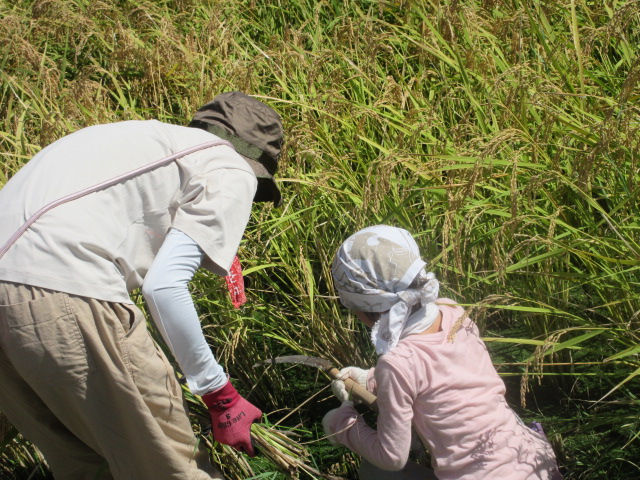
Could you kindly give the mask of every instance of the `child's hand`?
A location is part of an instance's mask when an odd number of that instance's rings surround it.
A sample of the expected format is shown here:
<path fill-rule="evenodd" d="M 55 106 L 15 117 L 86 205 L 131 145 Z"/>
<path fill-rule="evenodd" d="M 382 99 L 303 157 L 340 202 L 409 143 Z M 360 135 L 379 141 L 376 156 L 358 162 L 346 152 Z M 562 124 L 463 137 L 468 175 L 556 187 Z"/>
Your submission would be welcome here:
<path fill-rule="evenodd" d="M 333 380 L 331 386 L 334 395 L 341 403 L 344 402 L 350 401 L 350 396 L 349 392 L 347 392 L 345 384 L 342 380 Z"/>
<path fill-rule="evenodd" d="M 340 408 L 332 410 L 326 413 L 322 420 L 322 423 L 326 438 L 332 445 L 336 446 L 341 445 L 337 438 L 336 433 L 338 433 L 346 427 L 339 426 L 345 414 L 342 410 L 342 407 L 353 407 L 352 402 L 347 401 L 343 402 Z M 348 426 L 353 422 L 353 418 L 349 418 Z"/>
<path fill-rule="evenodd" d="M 350 392 L 347 391 L 345 384 L 342 380 L 348 378 L 350 378 L 367 390 L 367 381 L 369 370 L 362 369 L 354 366 L 349 366 L 340 370 L 338 376 L 341 380 L 332 380 L 332 390 L 337 399 L 342 402 L 352 400 L 350 397 Z"/>
<path fill-rule="evenodd" d="M 350 378 L 360 385 L 367 390 L 367 380 L 369 369 L 364 369 L 357 367 L 353 366 L 349 366 L 344 368 L 339 371 L 339 378 L 341 379 Z"/>

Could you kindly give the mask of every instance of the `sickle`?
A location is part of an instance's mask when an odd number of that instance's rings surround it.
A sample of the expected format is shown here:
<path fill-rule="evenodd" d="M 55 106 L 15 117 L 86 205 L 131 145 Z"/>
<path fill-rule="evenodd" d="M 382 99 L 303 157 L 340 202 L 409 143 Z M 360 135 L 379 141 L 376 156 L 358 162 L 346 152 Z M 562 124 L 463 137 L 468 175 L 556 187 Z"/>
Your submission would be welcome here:
<path fill-rule="evenodd" d="M 345 384 L 347 391 L 355 398 L 361 401 L 374 411 L 377 411 L 377 397 L 350 378 L 340 379 L 339 370 L 328 360 L 323 358 L 303 355 L 291 355 L 285 356 L 275 357 L 258 362 L 253 367 L 264 365 L 283 363 L 302 364 L 319 368 L 328 373 L 331 378 L 335 380 L 342 380 Z"/>

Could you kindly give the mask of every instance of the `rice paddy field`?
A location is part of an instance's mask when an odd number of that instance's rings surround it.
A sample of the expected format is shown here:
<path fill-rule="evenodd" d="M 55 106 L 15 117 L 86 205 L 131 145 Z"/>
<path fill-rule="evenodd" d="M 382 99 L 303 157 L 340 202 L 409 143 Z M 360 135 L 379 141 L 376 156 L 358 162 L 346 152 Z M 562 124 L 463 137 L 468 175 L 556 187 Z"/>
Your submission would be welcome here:
<path fill-rule="evenodd" d="M 212 442 L 201 402 L 186 390 L 195 428 L 229 478 L 355 478 L 359 457 L 325 440 L 320 421 L 325 412 L 337 406 L 325 374 L 311 367 L 279 365 L 254 368 L 255 362 L 278 355 L 304 354 L 327 358 L 337 365 L 374 366 L 376 359 L 364 329 L 339 303 L 330 278 L 330 261 L 341 240 L 362 227 L 383 222 L 411 230 L 441 284 L 441 293 L 460 302 L 478 323 L 508 391 L 508 401 L 525 421 L 541 421 L 553 445 L 566 479 L 640 480 L 640 219 L 638 213 L 640 186 L 640 2 L 621 0 L 359 0 L 246 0 L 0 0 L 0 187 L 43 146 L 84 126 L 133 119 L 152 119 L 185 125 L 199 106 L 223 91 L 241 90 L 269 104 L 283 116 L 286 138 L 278 176 L 284 199 L 282 206 L 256 205 L 239 253 L 249 285 L 247 305 L 232 309 L 222 279 L 199 271 L 192 286 L 206 337 L 240 392 L 266 412 L 262 423 L 253 429 L 261 452 L 253 460 Z M 44 458 L 4 417 L 0 417 L 0 479 L 52 479 Z"/>

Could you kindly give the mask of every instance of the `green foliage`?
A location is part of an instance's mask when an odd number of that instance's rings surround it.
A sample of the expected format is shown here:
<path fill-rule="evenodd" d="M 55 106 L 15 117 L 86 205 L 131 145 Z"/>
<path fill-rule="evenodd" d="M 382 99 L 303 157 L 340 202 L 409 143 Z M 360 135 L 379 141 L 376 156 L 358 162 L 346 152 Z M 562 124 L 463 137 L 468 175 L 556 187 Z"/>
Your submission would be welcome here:
<path fill-rule="evenodd" d="M 198 106 L 224 90 L 243 90 L 271 104 L 284 118 L 287 139 L 278 174 L 285 200 L 282 207 L 257 206 L 239 253 L 251 286 L 248 305 L 237 311 L 230 307 L 219 278 L 199 272 L 193 287 L 208 340 L 246 395 L 269 413 L 269 420 L 307 429 L 305 442 L 321 437 L 321 415 L 333 406 L 325 375 L 300 367 L 251 368 L 257 360 L 283 354 L 304 353 L 328 358 L 338 365 L 376 363 L 364 331 L 339 304 L 331 283 L 330 260 L 341 241 L 359 228 L 380 222 L 401 226 L 413 232 L 446 294 L 463 303 L 483 328 L 498 367 L 509 386 L 512 404 L 521 403 L 523 417 L 543 417 L 568 479 L 639 478 L 640 342 L 638 181 L 640 4 L 632 1 L 445 0 L 309 1 L 122 0 L 115 2 L 76 0 L 34 0 L 11 3 L 0 0 L 0 185 L 46 143 L 86 125 L 127 119 L 154 118 L 184 125 Z M 337 463 L 335 474 L 353 478 L 357 460 L 321 441 L 308 446 L 316 469 L 326 472 Z"/>

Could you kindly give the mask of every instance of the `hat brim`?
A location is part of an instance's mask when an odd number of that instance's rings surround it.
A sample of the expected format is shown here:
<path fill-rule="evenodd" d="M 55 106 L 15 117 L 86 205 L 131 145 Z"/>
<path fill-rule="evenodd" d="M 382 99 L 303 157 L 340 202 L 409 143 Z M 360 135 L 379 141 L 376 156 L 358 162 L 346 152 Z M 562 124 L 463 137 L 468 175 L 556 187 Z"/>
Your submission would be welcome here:
<path fill-rule="evenodd" d="M 279 206 L 281 202 L 281 193 L 277 186 L 274 178 L 268 171 L 264 165 L 257 161 L 240 154 L 245 161 L 249 164 L 258 180 L 258 186 L 253 201 L 256 202 L 265 202 L 272 201 L 275 206 Z"/>

